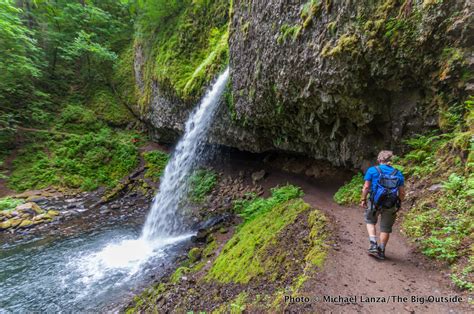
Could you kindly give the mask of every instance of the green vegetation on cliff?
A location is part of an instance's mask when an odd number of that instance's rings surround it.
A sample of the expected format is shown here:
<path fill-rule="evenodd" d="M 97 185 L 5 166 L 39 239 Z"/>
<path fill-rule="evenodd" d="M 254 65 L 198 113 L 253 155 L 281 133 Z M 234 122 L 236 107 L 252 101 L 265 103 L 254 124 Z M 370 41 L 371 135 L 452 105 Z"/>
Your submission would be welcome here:
<path fill-rule="evenodd" d="M 145 3 L 141 9 L 137 25 L 138 30 L 135 45 L 142 47 L 144 54 L 144 79 L 145 89 L 141 101 L 148 105 L 151 89 L 152 79 L 160 83 L 161 88 L 171 88 L 170 92 L 185 100 L 196 100 L 201 94 L 203 89 L 214 76 L 221 71 L 228 62 L 228 25 L 229 1 L 225 0 L 172 1 L 164 0 L 153 0 Z"/>

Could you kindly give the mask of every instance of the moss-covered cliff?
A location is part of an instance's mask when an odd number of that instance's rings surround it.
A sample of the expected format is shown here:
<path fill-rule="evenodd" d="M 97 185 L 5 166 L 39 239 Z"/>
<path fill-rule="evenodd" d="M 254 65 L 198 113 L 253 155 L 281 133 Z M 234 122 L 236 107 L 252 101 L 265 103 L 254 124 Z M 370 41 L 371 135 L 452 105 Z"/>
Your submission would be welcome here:
<path fill-rule="evenodd" d="M 152 126 L 158 140 L 172 141 L 181 131 L 186 116 L 210 79 L 219 72 L 227 61 L 226 41 L 228 36 L 232 80 L 226 100 L 227 106 L 221 106 L 211 137 L 213 142 L 252 151 L 278 150 L 299 153 L 319 159 L 326 159 L 337 165 L 361 166 L 381 148 L 402 149 L 402 140 L 443 124 L 444 112 L 464 100 L 473 88 L 471 68 L 472 64 L 472 9 L 469 1 L 395 1 L 323 1 L 315 0 L 293 1 L 275 0 L 267 1 L 235 0 L 229 9 L 227 0 L 194 1 L 167 20 L 166 25 L 144 30 L 137 37 L 134 50 L 134 71 L 142 117 Z"/>

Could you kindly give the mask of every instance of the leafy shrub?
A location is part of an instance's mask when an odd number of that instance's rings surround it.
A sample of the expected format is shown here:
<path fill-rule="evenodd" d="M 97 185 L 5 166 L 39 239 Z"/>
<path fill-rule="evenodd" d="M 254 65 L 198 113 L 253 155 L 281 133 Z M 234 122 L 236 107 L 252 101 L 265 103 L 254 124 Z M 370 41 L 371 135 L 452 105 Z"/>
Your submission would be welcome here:
<path fill-rule="evenodd" d="M 18 191 L 23 191 L 29 189 L 45 188 L 51 185 L 56 186 L 63 186 L 71 188 L 80 188 L 84 190 L 92 190 L 101 185 L 112 187 L 124 176 L 138 164 L 138 151 L 134 140 L 135 134 L 128 132 L 116 132 L 106 128 L 102 128 L 97 132 L 88 132 L 82 135 L 69 135 L 55 134 L 47 136 L 37 136 L 37 143 L 30 144 L 23 148 L 13 164 L 13 170 L 8 183 L 9 187 Z"/>
<path fill-rule="evenodd" d="M 347 205 L 358 204 L 361 200 L 361 193 L 364 181 L 362 173 L 359 173 L 353 177 L 350 182 L 341 187 L 334 195 L 334 199 L 338 204 L 343 205 Z"/>
<path fill-rule="evenodd" d="M 200 169 L 195 171 L 190 178 L 190 197 L 193 202 L 200 203 L 204 201 L 206 196 L 210 193 L 215 186 L 217 182 L 217 175 L 214 171 L 206 169 Z"/>
<path fill-rule="evenodd" d="M 265 213 L 277 205 L 287 201 L 293 199 L 303 196 L 303 191 L 298 187 L 291 185 L 287 185 L 282 187 L 274 188 L 271 191 L 271 197 L 267 198 L 256 198 L 249 200 L 239 200 L 234 203 L 234 211 L 237 213 L 247 221 L 248 221 L 254 218 L 258 215 Z"/>

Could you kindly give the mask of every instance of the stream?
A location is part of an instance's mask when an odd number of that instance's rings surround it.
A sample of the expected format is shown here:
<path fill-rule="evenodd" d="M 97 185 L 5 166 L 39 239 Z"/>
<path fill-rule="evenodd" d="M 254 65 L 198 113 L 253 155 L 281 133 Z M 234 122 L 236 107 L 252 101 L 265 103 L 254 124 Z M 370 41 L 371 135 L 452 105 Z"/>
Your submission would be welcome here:
<path fill-rule="evenodd" d="M 190 235 L 164 239 L 151 245 L 139 239 L 142 226 L 122 225 L 64 239 L 45 238 L 17 245 L 1 247 L 0 260 L 0 280 L 1 284 L 0 301 L 0 313 L 29 311 L 52 312 L 64 311 L 73 312 L 98 311 L 110 308 L 110 304 L 124 298 L 137 288 L 150 281 L 151 276 L 157 276 L 173 262 L 173 258 L 183 245 L 187 243 Z"/>
<path fill-rule="evenodd" d="M 91 232 L 69 237 L 36 239 L 26 243 L 0 247 L 0 312 L 77 312 L 114 310 L 112 304 L 118 304 L 115 310 L 119 309 L 127 295 L 131 296 L 134 289 L 150 281 L 150 277 L 163 273 L 166 265 L 172 262 L 181 245 L 186 243 L 196 233 L 183 222 L 187 194 L 189 190 L 189 178 L 204 154 L 206 138 L 229 75 L 228 67 L 215 81 L 197 106 L 190 114 L 185 126 L 185 132 L 177 144 L 160 180 L 160 187 L 151 205 L 144 227 L 132 223 L 133 219 L 101 228 L 97 228 Z"/>

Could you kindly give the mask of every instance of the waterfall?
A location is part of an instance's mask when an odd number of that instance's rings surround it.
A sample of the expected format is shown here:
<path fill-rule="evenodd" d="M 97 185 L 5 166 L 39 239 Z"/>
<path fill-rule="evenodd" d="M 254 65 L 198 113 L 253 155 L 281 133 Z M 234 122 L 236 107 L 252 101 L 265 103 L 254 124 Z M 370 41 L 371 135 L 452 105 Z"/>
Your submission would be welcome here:
<path fill-rule="evenodd" d="M 180 234 L 185 230 L 181 220 L 182 214 L 181 208 L 183 205 L 188 192 L 188 179 L 200 158 L 203 146 L 221 96 L 224 90 L 229 74 L 228 67 L 218 78 L 205 94 L 200 103 L 193 111 L 190 115 L 185 125 L 185 132 L 176 147 L 166 167 L 160 183 L 159 191 L 155 196 L 149 213 L 142 231 L 142 237 L 148 241 Z"/>

